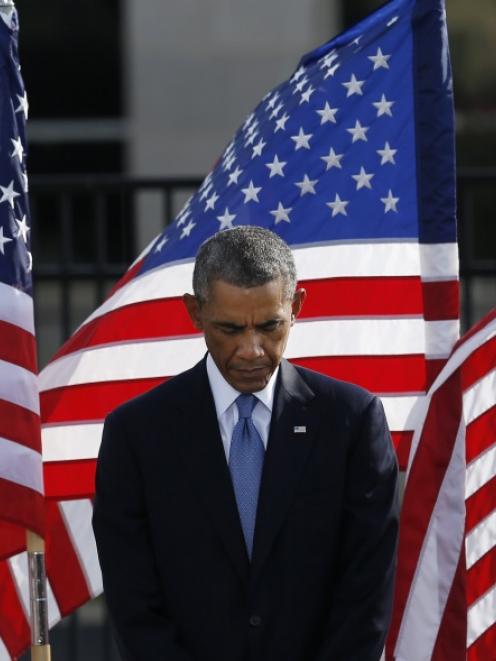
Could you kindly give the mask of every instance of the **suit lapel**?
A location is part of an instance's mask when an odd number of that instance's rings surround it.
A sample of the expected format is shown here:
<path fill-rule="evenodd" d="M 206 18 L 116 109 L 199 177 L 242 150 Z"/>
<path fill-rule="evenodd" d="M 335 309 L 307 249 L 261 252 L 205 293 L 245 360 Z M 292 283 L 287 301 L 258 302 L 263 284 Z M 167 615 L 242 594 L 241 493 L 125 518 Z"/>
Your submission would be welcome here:
<path fill-rule="evenodd" d="M 268 446 L 265 458 L 259 497 L 252 563 L 252 575 L 254 579 L 267 558 L 277 533 L 283 522 L 297 485 L 300 479 L 310 450 L 312 446 L 315 431 L 309 421 L 307 406 L 314 397 L 314 393 L 303 380 L 293 366 L 282 360 L 273 411 Z"/>
<path fill-rule="evenodd" d="M 204 507 L 240 577 L 247 581 L 249 565 L 230 475 L 226 460 L 218 425 L 213 398 L 208 381 L 205 364 L 203 360 L 192 370 L 191 391 L 188 396 L 191 407 L 183 409 L 183 425 L 184 435 L 182 447 L 184 460 L 191 480 L 192 487 L 197 494 L 199 503 Z"/>

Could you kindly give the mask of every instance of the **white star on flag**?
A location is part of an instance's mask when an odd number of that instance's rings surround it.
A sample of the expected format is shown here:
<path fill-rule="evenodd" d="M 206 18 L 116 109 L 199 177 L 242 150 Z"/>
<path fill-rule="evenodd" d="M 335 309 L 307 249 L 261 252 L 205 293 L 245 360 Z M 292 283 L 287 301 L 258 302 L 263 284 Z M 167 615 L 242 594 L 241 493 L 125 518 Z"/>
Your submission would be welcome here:
<path fill-rule="evenodd" d="M 12 144 L 13 142 L 14 150 L 11 155 L 13 157 L 17 157 L 22 163 L 24 152 L 24 148 L 23 150 L 22 142 L 20 138 L 16 139 L 12 138 L 11 140 Z"/>
<path fill-rule="evenodd" d="M 274 109 L 270 115 L 270 119 L 273 119 L 277 117 L 280 112 L 283 108 L 284 107 L 282 103 L 279 103 Z"/>
<path fill-rule="evenodd" d="M 0 186 L 0 191 L 2 192 L 2 196 L 0 199 L 0 203 L 5 201 L 9 202 L 12 208 L 14 208 L 14 199 L 20 196 L 20 194 L 14 191 L 14 182 L 12 179 L 7 187 Z"/>
<path fill-rule="evenodd" d="M 297 151 L 301 148 L 310 149 L 310 145 L 309 142 L 313 134 L 305 134 L 303 129 L 304 128 L 300 127 L 298 135 L 291 136 L 291 140 L 295 141 L 295 151 Z"/>
<path fill-rule="evenodd" d="M 389 69 L 388 61 L 392 55 L 384 55 L 379 47 L 375 56 L 368 56 L 368 59 L 372 61 L 374 64 L 373 70 L 375 71 L 376 69 L 381 68 Z"/>
<path fill-rule="evenodd" d="M 350 81 L 342 83 L 343 86 L 347 88 L 347 98 L 355 94 L 363 95 L 362 87 L 365 81 L 363 80 L 361 81 L 357 80 L 354 74 L 352 74 Z"/>
<path fill-rule="evenodd" d="M 15 222 L 17 223 L 18 227 L 18 235 L 16 236 L 22 236 L 24 243 L 27 243 L 27 235 L 31 228 L 27 225 L 27 218 L 24 214 L 22 220 L 15 218 Z"/>
<path fill-rule="evenodd" d="M 261 156 L 262 151 L 266 145 L 267 143 L 262 139 L 264 138 L 260 138 L 259 142 L 255 145 L 253 146 L 252 151 L 252 159 L 256 157 L 257 156 Z"/>
<path fill-rule="evenodd" d="M 228 185 L 235 184 L 237 184 L 239 178 L 242 173 L 242 170 L 237 166 L 234 172 L 232 172 L 229 176 Z"/>
<path fill-rule="evenodd" d="M 217 217 L 217 219 L 220 223 L 219 230 L 229 229 L 233 229 L 232 222 L 236 216 L 236 214 L 230 214 L 227 206 L 223 215 Z"/>
<path fill-rule="evenodd" d="M 388 163 L 396 164 L 395 163 L 394 157 L 398 150 L 396 149 L 391 149 L 389 143 L 385 142 L 384 148 L 375 151 L 381 156 L 381 165 Z"/>
<path fill-rule="evenodd" d="M 375 175 L 370 173 L 368 175 L 365 170 L 362 166 L 359 173 L 355 175 L 352 175 L 352 177 L 356 182 L 356 190 L 359 190 L 364 187 L 371 189 L 372 187 L 370 181 Z"/>
<path fill-rule="evenodd" d="M 359 140 L 367 141 L 366 133 L 370 128 L 362 126 L 359 120 L 356 120 L 355 127 L 346 129 L 352 136 L 352 144 Z"/>
<path fill-rule="evenodd" d="M 334 167 L 342 169 L 341 162 L 340 162 L 344 155 L 345 154 L 336 154 L 333 148 L 331 148 L 328 155 L 320 157 L 326 164 L 326 171 Z"/>
<path fill-rule="evenodd" d="M 196 222 L 195 224 L 192 219 L 189 222 L 182 230 L 180 238 L 182 239 L 190 236 L 192 229 L 196 226 Z"/>
<path fill-rule="evenodd" d="M 310 180 L 307 174 L 305 174 L 303 180 L 299 182 L 295 182 L 295 185 L 300 188 L 300 197 L 308 193 L 316 194 L 315 186 L 319 180 Z"/>
<path fill-rule="evenodd" d="M 388 101 L 383 93 L 381 99 L 381 100 L 377 102 L 373 102 L 373 104 L 377 110 L 377 117 L 385 115 L 392 116 L 391 108 L 395 101 Z"/>
<path fill-rule="evenodd" d="M 393 196 L 391 189 L 389 189 L 387 198 L 381 198 L 381 202 L 383 202 L 385 206 L 384 213 L 391 211 L 398 212 L 396 206 L 400 198 Z"/>
<path fill-rule="evenodd" d="M 293 94 L 295 94 L 302 91 L 305 86 L 308 82 L 308 79 L 306 75 L 295 85 L 295 89 L 293 90 Z"/>
<path fill-rule="evenodd" d="M 270 172 L 269 178 L 276 176 L 280 176 L 284 177 L 283 169 L 287 162 L 280 161 L 276 153 L 274 160 L 270 163 L 267 163 L 265 166 L 269 168 Z"/>
<path fill-rule="evenodd" d="M 252 180 L 250 180 L 249 186 L 245 188 L 241 189 L 241 190 L 245 197 L 244 199 L 244 203 L 251 201 L 259 202 L 258 194 L 262 189 L 262 187 L 255 187 Z"/>
<path fill-rule="evenodd" d="M 320 67 L 322 69 L 327 68 L 332 66 L 332 65 L 338 57 L 337 53 L 334 51 L 332 51 L 326 55 L 322 60 Z"/>
<path fill-rule="evenodd" d="M 209 209 L 213 210 L 217 201 L 218 201 L 219 197 L 219 195 L 214 191 L 212 195 L 207 199 L 205 207 L 205 212 L 209 210 Z"/>
<path fill-rule="evenodd" d="M 334 201 L 326 203 L 327 206 L 332 209 L 332 218 L 338 214 L 347 215 L 346 208 L 350 201 L 341 200 L 339 195 L 337 193 Z"/>
<path fill-rule="evenodd" d="M 328 102 L 326 101 L 325 105 L 322 109 L 315 111 L 320 115 L 321 119 L 321 126 L 327 122 L 337 123 L 336 122 L 335 116 L 338 111 L 338 108 L 331 108 Z"/>
<path fill-rule="evenodd" d="M 315 88 L 311 86 L 309 86 L 305 92 L 301 95 L 300 101 L 300 105 L 303 103 L 309 103 L 311 95 L 315 92 Z"/>
<path fill-rule="evenodd" d="M 288 114 L 284 113 L 284 115 L 276 121 L 276 126 L 274 132 L 276 132 L 280 130 L 285 130 L 285 126 L 290 117 Z"/>
<path fill-rule="evenodd" d="M 154 250 L 155 253 L 159 253 L 168 241 L 168 237 L 165 235 L 163 235 L 162 238 L 157 244 Z"/>
<path fill-rule="evenodd" d="M 268 102 L 266 106 L 266 110 L 273 109 L 276 103 L 279 98 L 279 93 L 276 91 L 272 96 Z"/>
<path fill-rule="evenodd" d="M 4 231 L 3 226 L 0 226 L 0 252 L 5 255 L 4 249 L 4 245 L 7 243 L 12 241 L 13 239 L 4 236 Z"/>
<path fill-rule="evenodd" d="M 290 223 L 289 214 L 293 208 L 284 208 L 280 201 L 276 210 L 269 211 L 275 218 L 275 223 L 277 224 L 282 221 Z"/>
<path fill-rule="evenodd" d="M 15 113 L 22 112 L 23 112 L 26 120 L 28 117 L 28 105 L 27 94 L 25 91 L 23 96 L 16 94 L 19 104 L 17 108 L 15 109 Z"/>
<path fill-rule="evenodd" d="M 329 68 L 326 72 L 324 76 L 324 80 L 325 80 L 329 77 L 333 77 L 335 73 L 339 68 L 340 67 L 340 63 L 336 63 L 335 65 Z"/>
<path fill-rule="evenodd" d="M 290 80 L 290 82 L 294 82 L 298 80 L 305 72 L 305 67 L 302 66 L 301 65 L 293 75 Z"/>

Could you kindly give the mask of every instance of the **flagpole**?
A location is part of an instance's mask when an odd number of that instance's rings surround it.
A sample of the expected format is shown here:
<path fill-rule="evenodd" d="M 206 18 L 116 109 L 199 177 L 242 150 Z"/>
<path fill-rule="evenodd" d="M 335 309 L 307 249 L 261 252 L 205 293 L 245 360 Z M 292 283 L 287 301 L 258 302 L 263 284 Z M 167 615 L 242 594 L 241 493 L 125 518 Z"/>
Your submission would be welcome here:
<path fill-rule="evenodd" d="M 30 596 L 31 652 L 31 661 L 51 661 L 51 651 L 49 641 L 47 586 L 45 564 L 45 546 L 43 538 L 28 529 L 27 534 L 28 565 Z"/>

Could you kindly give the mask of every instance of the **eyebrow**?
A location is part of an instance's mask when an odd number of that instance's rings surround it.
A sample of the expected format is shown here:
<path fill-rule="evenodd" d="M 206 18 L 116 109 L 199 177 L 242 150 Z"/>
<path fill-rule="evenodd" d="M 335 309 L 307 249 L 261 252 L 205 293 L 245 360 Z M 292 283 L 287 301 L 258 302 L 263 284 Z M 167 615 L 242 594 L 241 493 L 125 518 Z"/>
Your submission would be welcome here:
<path fill-rule="evenodd" d="M 217 327 L 222 328 L 227 330 L 240 331 L 247 327 L 244 325 L 239 325 L 232 322 L 222 321 L 214 321 L 213 322 Z M 282 318 L 276 317 L 277 318 L 270 319 L 256 325 L 256 328 L 264 330 L 263 329 L 267 328 L 272 325 L 280 322 Z"/>

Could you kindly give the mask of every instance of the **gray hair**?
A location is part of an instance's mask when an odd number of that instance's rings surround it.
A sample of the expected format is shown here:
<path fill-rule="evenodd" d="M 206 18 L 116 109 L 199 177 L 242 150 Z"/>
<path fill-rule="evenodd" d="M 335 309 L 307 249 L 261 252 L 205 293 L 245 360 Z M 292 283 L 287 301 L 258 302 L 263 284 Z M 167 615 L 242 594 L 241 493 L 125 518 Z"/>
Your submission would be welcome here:
<path fill-rule="evenodd" d="M 248 288 L 259 286 L 281 277 L 283 282 L 285 299 L 292 299 L 295 291 L 297 278 L 295 263 L 289 246 L 276 234 L 262 227 L 245 225 L 216 233 L 201 245 L 196 258 L 193 275 L 193 289 L 198 301 L 202 304 L 207 300 L 210 287 L 213 281 L 222 280 L 234 286 Z"/>

